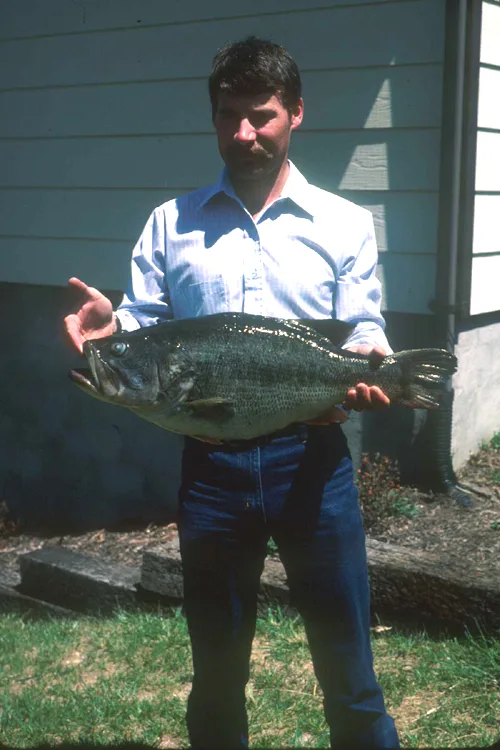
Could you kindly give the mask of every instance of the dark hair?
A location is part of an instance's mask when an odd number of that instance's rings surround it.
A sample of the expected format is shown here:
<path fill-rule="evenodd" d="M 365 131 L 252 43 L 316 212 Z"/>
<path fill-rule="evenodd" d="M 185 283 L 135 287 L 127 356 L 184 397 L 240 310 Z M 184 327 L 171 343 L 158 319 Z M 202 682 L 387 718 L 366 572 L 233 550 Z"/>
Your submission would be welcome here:
<path fill-rule="evenodd" d="M 226 44 L 218 50 L 213 60 L 211 73 L 209 79 L 209 92 L 212 108 L 212 116 L 216 113 L 218 95 L 222 92 L 237 95 L 253 95 L 268 92 L 278 94 L 283 105 L 290 113 L 296 108 L 301 96 L 301 80 L 297 64 L 284 48 L 274 43 L 251 35 L 241 41 Z"/>

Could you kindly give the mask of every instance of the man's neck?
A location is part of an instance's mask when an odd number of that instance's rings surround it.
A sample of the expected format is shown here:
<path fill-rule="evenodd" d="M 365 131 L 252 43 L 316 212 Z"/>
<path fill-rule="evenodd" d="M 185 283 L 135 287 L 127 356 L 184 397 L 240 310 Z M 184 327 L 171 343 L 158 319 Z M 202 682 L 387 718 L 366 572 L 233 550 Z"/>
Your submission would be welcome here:
<path fill-rule="evenodd" d="M 278 173 L 269 176 L 260 181 L 250 182 L 252 181 L 233 182 L 233 186 L 236 194 L 253 217 L 261 213 L 266 207 L 279 198 L 288 178 L 290 170 L 288 160 L 285 160 Z"/>

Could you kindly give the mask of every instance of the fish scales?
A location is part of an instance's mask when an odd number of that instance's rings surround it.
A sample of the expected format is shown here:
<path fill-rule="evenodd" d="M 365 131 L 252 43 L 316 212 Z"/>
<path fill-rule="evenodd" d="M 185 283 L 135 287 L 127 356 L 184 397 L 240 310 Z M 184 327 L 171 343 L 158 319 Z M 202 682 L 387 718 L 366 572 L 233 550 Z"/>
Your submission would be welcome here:
<path fill-rule="evenodd" d="M 332 404 L 332 398 L 341 401 L 349 384 L 358 381 L 351 368 L 342 367 L 342 359 L 333 353 L 330 342 L 318 336 L 312 341 L 290 323 L 285 330 L 277 327 L 235 324 L 227 327 L 227 331 L 213 331 L 207 336 L 200 336 L 197 331 L 191 336 L 189 325 L 182 333 L 183 346 L 196 363 L 196 383 L 202 399 L 224 399 L 234 405 L 234 414 L 230 424 L 218 425 L 217 437 L 229 439 L 237 435 L 239 439 L 265 433 L 318 414 Z M 206 434 L 207 426 L 206 415 L 200 420 L 183 408 L 175 415 L 169 415 L 170 428 L 178 431 L 197 430 L 196 434 Z M 339 371 L 334 387 L 332 377 L 332 357 L 338 357 Z M 358 364 L 359 373 L 367 368 L 363 362 Z M 213 436 L 214 425 L 209 426 Z"/>
<path fill-rule="evenodd" d="M 338 321 L 287 320 L 239 313 L 224 313 L 202 318 L 176 320 L 136 331 L 87 342 L 84 347 L 91 371 L 72 371 L 71 378 L 81 387 L 96 398 L 127 407 L 138 415 L 172 431 L 227 440 L 244 440 L 273 432 L 292 423 L 313 419 L 345 398 L 348 388 L 358 383 L 377 384 L 395 401 L 415 407 L 436 408 L 446 378 L 456 369 L 456 359 L 446 351 L 434 349 L 416 350 L 389 355 L 375 365 L 369 357 L 346 352 L 337 346 L 349 336 L 352 326 Z"/>

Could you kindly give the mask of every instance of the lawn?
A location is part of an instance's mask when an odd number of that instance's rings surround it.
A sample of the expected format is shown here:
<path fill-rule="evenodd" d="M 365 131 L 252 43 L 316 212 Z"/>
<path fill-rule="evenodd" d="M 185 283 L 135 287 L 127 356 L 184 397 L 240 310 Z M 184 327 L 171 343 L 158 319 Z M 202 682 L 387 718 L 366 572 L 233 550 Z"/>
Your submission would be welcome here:
<path fill-rule="evenodd" d="M 186 621 L 179 610 L 160 614 L 120 613 L 111 618 L 100 619 L 85 617 L 66 620 L 28 620 L 14 613 L 0 617 L 0 743 L 20 748 L 47 743 L 114 744 L 135 741 L 158 747 L 189 747 L 184 724 L 185 702 L 190 689 L 191 665 Z M 376 668 L 404 747 L 453 747 L 488 746 L 498 740 L 500 721 L 500 640 L 483 637 L 431 638 L 424 633 L 407 634 L 380 625 L 372 631 Z M 253 747 L 328 747 L 328 737 L 322 713 L 322 697 L 311 667 L 304 631 L 299 620 L 291 620 L 270 612 L 266 619 L 259 620 L 254 644 L 252 673 L 247 693 L 251 732 L 249 741 Z"/>

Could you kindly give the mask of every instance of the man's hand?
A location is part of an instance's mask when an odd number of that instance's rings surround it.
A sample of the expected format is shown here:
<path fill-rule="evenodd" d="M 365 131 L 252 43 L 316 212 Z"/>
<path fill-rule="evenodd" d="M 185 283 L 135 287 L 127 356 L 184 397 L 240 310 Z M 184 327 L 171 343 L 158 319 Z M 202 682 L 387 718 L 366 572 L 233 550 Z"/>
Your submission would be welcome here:
<path fill-rule="evenodd" d="M 111 335 L 117 331 L 111 301 L 95 288 L 87 286 L 84 282 L 72 276 L 68 283 L 72 286 L 82 291 L 84 295 L 84 301 L 78 311 L 65 317 L 64 322 L 66 332 L 73 346 L 82 354 L 84 341 L 94 338 L 100 338 Z"/>
<path fill-rule="evenodd" d="M 357 411 L 386 408 L 390 404 L 390 400 L 378 386 L 368 386 L 363 383 L 359 383 L 356 387 L 348 390 L 347 396 L 342 406 L 347 410 L 353 409 Z M 361 354 L 370 355 L 370 364 L 371 368 L 376 370 L 380 365 L 387 352 L 381 347 L 374 347 L 366 344 L 351 347 L 347 350 Z"/>
<path fill-rule="evenodd" d="M 378 386 L 369 386 L 363 383 L 358 383 L 356 387 L 348 390 L 346 398 L 342 405 L 343 409 L 334 407 L 317 418 L 306 423 L 310 425 L 327 425 L 331 423 L 341 423 L 348 420 L 349 416 L 346 412 L 352 409 L 356 411 L 368 410 L 385 408 L 390 405 L 390 400 Z M 356 353 L 370 355 L 370 364 L 373 369 L 377 369 L 387 352 L 382 347 L 373 347 L 370 345 L 358 345 L 350 348 L 348 350 Z"/>

